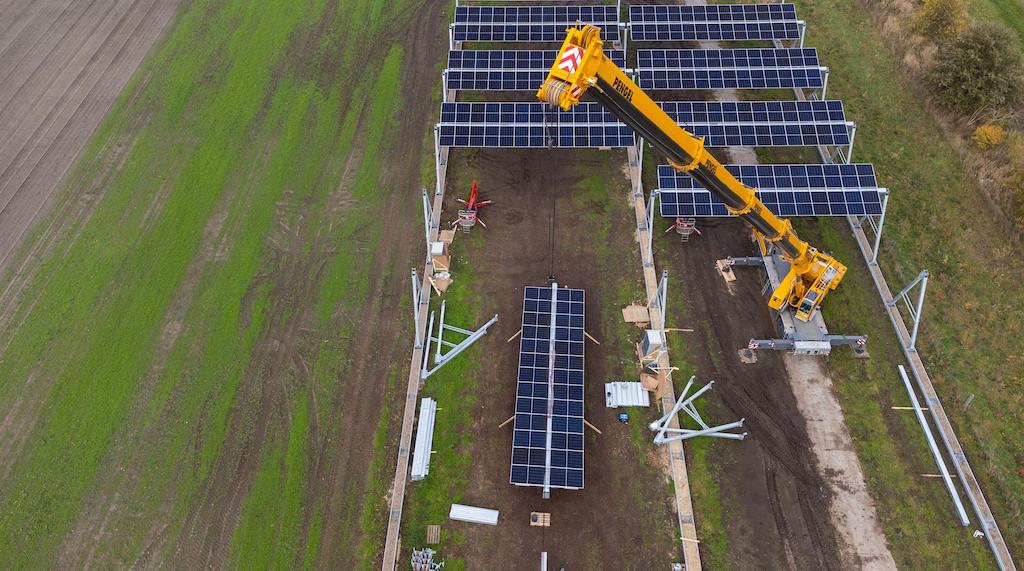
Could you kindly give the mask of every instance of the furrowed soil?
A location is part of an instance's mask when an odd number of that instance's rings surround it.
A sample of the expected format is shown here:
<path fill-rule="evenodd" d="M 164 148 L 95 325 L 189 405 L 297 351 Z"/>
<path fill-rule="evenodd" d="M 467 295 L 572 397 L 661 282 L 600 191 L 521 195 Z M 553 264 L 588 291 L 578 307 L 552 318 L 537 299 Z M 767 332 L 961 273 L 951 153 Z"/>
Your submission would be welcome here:
<path fill-rule="evenodd" d="M 0 145 L 0 275 L 5 270 L 17 245 L 32 225 L 54 202 L 61 181 L 155 41 L 159 39 L 176 12 L 178 1 L 141 0 L 123 1 L 106 0 L 96 1 L 52 0 L 35 1 L 10 0 L 0 3 L 0 125 L 3 135 Z"/>

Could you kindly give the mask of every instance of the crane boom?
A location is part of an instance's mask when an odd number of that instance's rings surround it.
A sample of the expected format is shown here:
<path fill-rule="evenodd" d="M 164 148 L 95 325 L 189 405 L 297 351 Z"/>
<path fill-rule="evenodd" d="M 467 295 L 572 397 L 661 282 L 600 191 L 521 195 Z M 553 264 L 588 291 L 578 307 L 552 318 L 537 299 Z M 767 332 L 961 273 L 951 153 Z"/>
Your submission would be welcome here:
<path fill-rule="evenodd" d="M 678 125 L 611 60 L 605 56 L 599 28 L 588 25 L 570 29 L 544 84 L 538 89 L 537 98 L 566 110 L 578 104 L 584 93 L 588 93 L 667 157 L 673 169 L 686 173 L 722 200 L 729 212 L 743 219 L 752 227 L 762 253 L 768 254 L 769 243 L 774 245 L 789 266 L 789 271 L 769 300 L 769 307 L 778 311 L 788 304 L 796 309 L 796 316 L 803 321 L 809 320 L 828 293 L 838 286 L 846 272 L 846 267 L 831 256 L 820 252 L 798 237 L 789 220 L 776 216 L 758 197 L 755 190 L 743 184 L 706 150 L 703 139 L 693 135 Z"/>

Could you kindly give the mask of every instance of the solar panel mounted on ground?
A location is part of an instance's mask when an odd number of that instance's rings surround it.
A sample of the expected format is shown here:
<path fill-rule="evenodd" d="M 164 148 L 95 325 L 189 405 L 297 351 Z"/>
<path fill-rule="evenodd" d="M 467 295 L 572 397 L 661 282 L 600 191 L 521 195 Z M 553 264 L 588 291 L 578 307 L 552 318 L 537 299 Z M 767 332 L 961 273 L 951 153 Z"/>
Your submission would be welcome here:
<path fill-rule="evenodd" d="M 725 167 L 744 184 L 757 190 L 758 197 L 778 216 L 821 216 L 880 215 L 882 196 L 871 164 L 827 164 L 781 165 L 729 165 Z M 667 165 L 660 165 L 658 169 L 660 212 L 663 217 L 724 217 L 729 215 L 723 203 L 687 174 L 678 172 Z"/>
<path fill-rule="evenodd" d="M 687 41 L 710 40 L 784 40 L 801 38 L 794 4 L 725 4 L 704 6 L 676 5 L 655 6 L 651 5 L 635 5 L 630 7 L 630 37 L 636 41 Z"/>
<path fill-rule="evenodd" d="M 441 119 L 438 126 L 440 146 L 455 147 L 541 148 L 547 147 L 584 148 L 610 147 L 617 148 L 632 146 L 635 140 L 633 131 L 596 102 L 581 103 L 568 112 L 557 110 L 543 103 L 496 103 L 450 102 L 441 104 Z"/>
<path fill-rule="evenodd" d="M 599 6 L 460 6 L 456 8 L 455 22 L 452 26 L 454 41 L 535 42 L 563 42 L 566 28 L 580 22 L 601 26 L 602 38 L 606 41 L 617 41 L 619 37 L 617 8 L 613 5 Z"/>
<path fill-rule="evenodd" d="M 536 91 L 545 80 L 550 68 L 557 56 L 557 50 L 455 50 L 449 52 L 448 68 L 445 77 L 447 89 L 489 91 Z M 620 50 L 609 50 L 604 53 L 618 66 L 625 67 L 625 53 Z"/>
<path fill-rule="evenodd" d="M 812 48 L 755 48 L 750 49 L 692 50 L 663 49 L 647 50 L 638 50 L 638 84 L 643 89 L 712 89 L 823 88 L 826 69 L 820 66 L 816 50 Z"/>
<path fill-rule="evenodd" d="M 580 289 L 558 288 L 552 304 L 553 287 L 530 287 L 525 288 L 511 463 L 510 483 L 525 486 L 545 486 L 581 490 L 584 485 L 584 424 L 584 352 L 585 292 Z"/>
<path fill-rule="evenodd" d="M 696 136 L 706 138 L 706 144 L 713 147 L 736 146 L 814 146 L 821 145 L 842 146 L 850 144 L 850 133 L 841 101 L 777 101 L 757 102 L 680 101 L 657 103 L 674 120 Z"/>

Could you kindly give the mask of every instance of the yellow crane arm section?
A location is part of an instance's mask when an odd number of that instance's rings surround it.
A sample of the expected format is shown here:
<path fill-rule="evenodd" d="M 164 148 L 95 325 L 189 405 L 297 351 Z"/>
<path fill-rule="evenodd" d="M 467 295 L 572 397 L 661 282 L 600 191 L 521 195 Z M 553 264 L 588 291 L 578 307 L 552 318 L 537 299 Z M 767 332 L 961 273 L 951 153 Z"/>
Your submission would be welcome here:
<path fill-rule="evenodd" d="M 544 84 L 538 89 L 537 98 L 566 110 L 578 104 L 584 93 L 588 93 L 667 157 L 674 169 L 687 173 L 723 201 L 729 212 L 751 224 L 763 254 L 767 251 L 768 244 L 775 244 L 790 270 L 769 299 L 769 306 L 777 311 L 788 304 L 796 308 L 796 316 L 805 321 L 809 320 L 827 294 L 838 286 L 846 272 L 846 267 L 830 256 L 820 252 L 798 237 L 789 220 L 778 217 L 763 204 L 754 190 L 741 183 L 705 148 L 703 139 L 696 137 L 678 125 L 613 62 L 605 56 L 599 28 L 588 25 L 568 29 L 566 38 Z"/>

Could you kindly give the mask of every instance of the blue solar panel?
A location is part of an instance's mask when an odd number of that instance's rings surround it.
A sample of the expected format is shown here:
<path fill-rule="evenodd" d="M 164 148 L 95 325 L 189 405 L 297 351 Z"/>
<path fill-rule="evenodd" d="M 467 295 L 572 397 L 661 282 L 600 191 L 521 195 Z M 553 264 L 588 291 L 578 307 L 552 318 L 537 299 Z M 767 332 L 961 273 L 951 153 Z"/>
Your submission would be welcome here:
<path fill-rule="evenodd" d="M 549 71 L 557 56 L 557 50 L 460 50 L 449 52 L 448 68 L 445 75 L 446 89 L 490 91 L 536 91 L 546 78 Z M 625 63 L 625 53 L 620 50 L 608 50 L 606 54 L 616 65 L 623 67 Z"/>
<path fill-rule="evenodd" d="M 824 84 L 826 68 L 819 66 L 816 49 L 788 49 L 683 50 L 638 50 L 638 84 L 643 89 L 722 89 L 821 88 Z"/>
<path fill-rule="evenodd" d="M 685 5 L 634 5 L 630 7 L 630 23 L 689 22 L 783 21 L 796 21 L 796 9 L 794 4 L 782 3 L 760 3 L 756 4 Z"/>
<path fill-rule="evenodd" d="M 618 15 L 615 5 L 601 6 L 457 6 L 453 31 L 455 41 L 537 42 L 560 42 L 564 40 L 566 28 L 580 22 L 600 26 L 602 38 L 607 41 L 617 41 L 619 37 L 618 24 Z"/>
<path fill-rule="evenodd" d="M 441 105 L 441 120 L 438 126 L 441 146 L 460 147 L 538 148 L 551 147 L 581 148 L 586 147 L 596 148 L 605 147 L 618 148 L 632 146 L 635 140 L 633 131 L 619 121 L 599 104 L 594 102 L 581 103 L 568 112 L 557 110 L 543 103 L 487 103 L 449 102 Z"/>
<path fill-rule="evenodd" d="M 729 165 L 725 167 L 744 184 L 757 190 L 759 198 L 778 216 L 813 216 L 880 215 L 882 195 L 877 184 L 873 166 L 869 164 L 808 164 L 804 165 Z M 721 201 L 686 174 L 678 172 L 667 165 L 660 165 L 658 169 L 660 210 L 663 217 L 722 217 L 730 215 Z"/>
<path fill-rule="evenodd" d="M 630 26 L 631 38 L 638 41 L 688 41 L 711 40 L 794 40 L 800 38 L 800 31 L 793 4 L 748 4 L 744 5 L 724 5 L 692 6 L 670 5 L 662 6 L 636 5 L 630 7 Z"/>
<path fill-rule="evenodd" d="M 525 287 L 511 462 L 510 482 L 515 485 L 544 486 L 546 474 L 550 474 L 550 487 L 582 489 L 584 484 L 584 350 L 585 290 L 559 288 L 552 304 L 552 287 Z M 550 461 L 548 444 L 550 439 Z"/>
<path fill-rule="evenodd" d="M 493 103 L 443 102 L 439 126 L 441 146 L 453 147 L 543 148 L 548 147 L 626 147 L 634 144 L 634 132 L 597 102 L 584 102 L 565 112 L 542 103 Z M 659 102 L 668 114 L 695 135 L 706 137 L 708 146 L 813 146 L 820 145 L 843 146 L 849 144 L 850 137 L 841 102 L 835 101 L 820 101 L 786 102 Z"/>
<path fill-rule="evenodd" d="M 844 146 L 850 143 L 850 125 L 846 121 L 841 101 L 706 102 L 702 101 L 658 102 L 667 114 L 696 136 L 706 138 L 706 144 L 713 147 L 736 146 L 815 146 L 819 145 Z"/>

